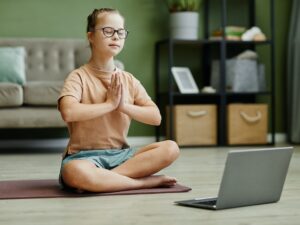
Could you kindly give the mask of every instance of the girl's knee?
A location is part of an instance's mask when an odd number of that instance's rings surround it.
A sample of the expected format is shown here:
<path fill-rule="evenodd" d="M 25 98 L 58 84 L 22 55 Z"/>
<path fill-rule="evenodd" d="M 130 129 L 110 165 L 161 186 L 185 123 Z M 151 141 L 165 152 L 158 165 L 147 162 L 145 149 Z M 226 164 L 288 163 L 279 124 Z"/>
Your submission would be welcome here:
<path fill-rule="evenodd" d="M 176 160 L 178 157 L 180 153 L 179 147 L 178 146 L 176 142 L 171 140 L 167 140 L 165 141 L 164 142 L 164 150 L 167 154 L 167 158 L 172 161 Z"/>
<path fill-rule="evenodd" d="M 81 160 L 72 160 L 64 165 L 62 172 L 62 177 L 64 181 L 67 185 L 72 187 L 74 188 L 78 188 L 82 189 L 87 185 L 92 185 L 93 180 L 91 177 L 91 165 L 89 165 L 89 162 L 85 162 Z"/>

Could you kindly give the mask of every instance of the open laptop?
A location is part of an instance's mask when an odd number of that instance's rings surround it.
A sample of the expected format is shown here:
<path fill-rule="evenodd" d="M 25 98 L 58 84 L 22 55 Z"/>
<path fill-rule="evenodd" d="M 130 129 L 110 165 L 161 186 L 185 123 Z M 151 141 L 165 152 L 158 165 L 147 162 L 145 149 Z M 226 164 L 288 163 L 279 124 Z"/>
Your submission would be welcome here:
<path fill-rule="evenodd" d="M 278 147 L 272 148 L 246 150 L 229 151 L 222 179 L 219 190 L 218 197 L 214 198 L 197 198 L 189 200 L 178 201 L 174 202 L 179 205 L 217 210 L 222 209 L 245 206 L 260 204 L 271 203 L 279 201 L 282 191 L 293 151 L 293 147 Z"/>

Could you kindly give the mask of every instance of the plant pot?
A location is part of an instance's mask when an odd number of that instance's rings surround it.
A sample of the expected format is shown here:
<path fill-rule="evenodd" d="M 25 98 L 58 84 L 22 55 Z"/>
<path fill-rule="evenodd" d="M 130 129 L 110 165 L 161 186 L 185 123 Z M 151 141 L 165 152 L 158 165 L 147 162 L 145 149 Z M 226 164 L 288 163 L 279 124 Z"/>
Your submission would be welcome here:
<path fill-rule="evenodd" d="M 197 12 L 174 12 L 176 13 L 171 13 L 170 18 L 170 24 L 171 38 L 175 39 L 188 40 L 197 40 L 198 38 L 198 29 L 199 13 Z"/>

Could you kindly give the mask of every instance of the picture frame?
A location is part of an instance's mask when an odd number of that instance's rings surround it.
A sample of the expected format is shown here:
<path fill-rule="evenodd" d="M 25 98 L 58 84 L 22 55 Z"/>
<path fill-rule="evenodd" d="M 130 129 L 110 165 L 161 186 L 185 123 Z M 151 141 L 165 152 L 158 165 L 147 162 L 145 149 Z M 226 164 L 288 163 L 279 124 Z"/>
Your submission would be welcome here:
<path fill-rule="evenodd" d="M 199 93 L 199 90 L 197 86 L 193 76 L 189 68 L 187 67 L 172 67 L 171 70 L 172 73 L 180 92 L 181 93 L 185 94 L 192 93 Z"/>

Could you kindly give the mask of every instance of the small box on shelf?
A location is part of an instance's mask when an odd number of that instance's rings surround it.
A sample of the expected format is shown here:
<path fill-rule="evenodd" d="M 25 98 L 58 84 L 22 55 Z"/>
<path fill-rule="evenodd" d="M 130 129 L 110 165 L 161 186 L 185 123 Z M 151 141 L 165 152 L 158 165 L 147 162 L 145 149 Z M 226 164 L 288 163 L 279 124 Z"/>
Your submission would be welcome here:
<path fill-rule="evenodd" d="M 211 145 L 217 145 L 217 128 L 216 105 L 209 105 L 199 104 L 197 105 L 177 105 L 173 106 L 173 115 L 174 137 L 176 142 L 181 146 Z M 167 121 L 169 120 L 169 107 L 167 107 Z M 169 136 L 169 127 L 167 126 L 167 132 L 167 136 Z"/>
<path fill-rule="evenodd" d="M 228 118 L 227 122 L 228 126 L 228 144 L 232 145 L 247 144 L 267 144 L 268 116 L 268 108 L 267 104 L 229 104 L 228 107 L 228 115 L 227 113 Z"/>

